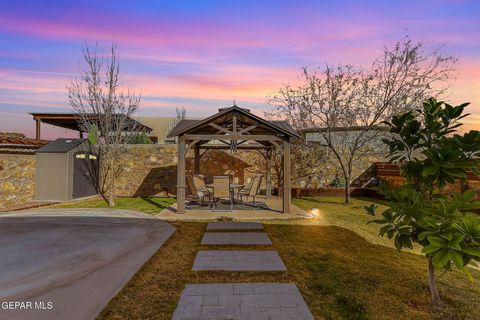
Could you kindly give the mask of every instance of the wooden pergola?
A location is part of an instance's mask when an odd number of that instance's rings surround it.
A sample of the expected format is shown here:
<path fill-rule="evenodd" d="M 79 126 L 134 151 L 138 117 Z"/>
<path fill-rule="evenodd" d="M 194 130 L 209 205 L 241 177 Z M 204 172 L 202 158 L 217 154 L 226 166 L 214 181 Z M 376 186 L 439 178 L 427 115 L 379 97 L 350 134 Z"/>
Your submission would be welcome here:
<path fill-rule="evenodd" d="M 184 213 L 186 189 L 185 177 L 186 165 L 186 154 L 191 148 L 194 153 L 194 172 L 199 174 L 201 150 L 216 149 L 223 149 L 232 151 L 241 150 L 265 150 L 266 168 L 265 176 L 266 184 L 266 198 L 271 197 L 271 158 L 275 149 L 282 150 L 283 164 L 283 188 L 282 193 L 283 213 L 290 213 L 291 201 L 290 158 L 290 144 L 292 139 L 300 139 L 299 135 L 292 129 L 286 121 L 271 121 L 263 119 L 253 114 L 248 110 L 235 105 L 228 108 L 219 109 L 218 113 L 202 120 L 192 120 L 182 119 L 169 133 L 168 137 L 177 137 L 178 143 L 177 194 L 177 213 Z"/>
<path fill-rule="evenodd" d="M 83 131 L 78 122 L 81 118 L 79 114 L 73 113 L 30 113 L 33 117 L 36 123 L 36 139 L 39 140 L 41 139 L 41 123 L 44 123 L 63 128 L 68 129 L 79 132 L 79 137 L 83 139 Z M 150 133 L 153 129 L 145 125 L 134 119 L 132 119 L 129 121 L 135 124 L 131 127 L 124 128 L 126 132 L 134 128 L 139 131 Z M 88 116 L 92 118 L 92 122 L 95 122 L 96 116 L 92 114 Z"/>

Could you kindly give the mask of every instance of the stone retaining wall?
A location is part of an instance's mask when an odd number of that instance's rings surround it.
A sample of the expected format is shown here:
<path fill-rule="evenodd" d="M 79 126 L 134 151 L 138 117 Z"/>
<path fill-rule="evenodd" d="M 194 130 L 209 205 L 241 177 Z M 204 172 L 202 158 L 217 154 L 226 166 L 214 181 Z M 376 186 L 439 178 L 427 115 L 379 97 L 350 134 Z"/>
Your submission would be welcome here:
<path fill-rule="evenodd" d="M 176 194 L 177 174 L 177 145 L 135 145 L 128 147 L 128 151 L 124 155 L 125 172 L 116 180 L 116 196 L 167 196 Z M 239 155 L 240 152 L 234 156 L 226 152 L 218 150 L 209 150 L 201 155 L 200 164 L 200 172 L 208 177 L 219 175 L 233 174 L 237 178 L 239 183 L 243 183 L 254 173 L 260 171 L 254 168 L 254 161 L 246 161 L 258 156 L 253 152 L 248 152 L 249 155 Z M 186 167 L 186 174 L 193 174 L 194 166 L 193 151 L 187 152 Z"/>
<path fill-rule="evenodd" d="M 7 154 L 0 154 L 0 208 L 8 207 L 27 202 L 33 198 L 35 185 L 35 155 Z"/>
<path fill-rule="evenodd" d="M 125 170 L 116 182 L 116 196 L 168 196 L 176 194 L 177 174 L 177 145 L 161 145 L 151 144 L 149 145 L 136 145 L 128 146 L 123 158 Z M 35 155 L 5 154 L 0 154 L 0 207 L 14 205 L 26 202 L 32 199 L 34 195 Z M 265 174 L 265 161 L 258 151 L 248 151 L 240 150 L 232 156 L 229 151 L 213 150 L 201 151 L 202 155 L 200 162 L 200 172 L 208 177 L 219 175 L 233 174 L 237 178 L 239 183 L 245 183 L 254 174 Z M 186 167 L 186 174 L 193 174 L 194 165 L 193 152 L 191 151 L 187 154 Z M 272 168 L 272 187 L 275 187 L 276 176 Z M 265 189 L 265 178 L 263 180 L 261 188 Z"/>
<path fill-rule="evenodd" d="M 128 152 L 125 153 L 123 159 L 125 167 L 125 172 L 116 180 L 116 195 L 121 196 L 166 196 L 171 195 L 175 192 L 176 180 L 176 173 L 177 153 L 176 146 L 150 145 L 136 145 L 128 147 Z"/>
<path fill-rule="evenodd" d="M 176 194 L 177 174 L 177 145 L 134 145 L 129 147 L 124 155 L 123 160 L 126 169 L 116 182 L 116 196 L 168 196 Z M 34 197 L 35 183 L 35 155 L 7 154 L 0 154 L 0 207 L 12 206 L 30 201 Z M 234 156 L 227 152 L 216 150 L 210 150 L 202 155 L 200 162 L 200 172 L 207 176 L 231 174 L 238 178 L 238 183 L 245 183 L 252 174 L 264 172 L 265 168 L 257 168 L 263 163 L 258 161 L 260 155 L 256 152 L 240 151 Z M 186 163 L 186 174 L 193 174 L 194 163 L 193 152 L 188 152 Z"/>

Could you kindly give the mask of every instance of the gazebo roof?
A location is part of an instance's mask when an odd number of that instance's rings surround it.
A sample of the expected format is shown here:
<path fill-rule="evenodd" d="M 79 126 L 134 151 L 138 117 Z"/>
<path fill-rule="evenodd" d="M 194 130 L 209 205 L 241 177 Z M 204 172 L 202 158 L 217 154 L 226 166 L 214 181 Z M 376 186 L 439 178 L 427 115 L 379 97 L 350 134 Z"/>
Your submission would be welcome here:
<path fill-rule="evenodd" d="M 168 137 L 178 137 L 177 188 L 177 213 L 184 213 L 186 208 L 185 203 L 185 188 L 186 155 L 189 149 L 194 151 L 196 173 L 200 172 L 200 149 L 228 148 L 234 153 L 239 147 L 260 148 L 265 149 L 266 185 L 266 197 L 270 199 L 271 191 L 270 160 L 275 155 L 272 151 L 277 150 L 281 152 L 283 159 L 282 163 L 283 171 L 283 183 L 282 212 L 290 212 L 291 195 L 290 168 L 290 147 L 292 139 L 302 139 L 286 121 L 268 121 L 253 114 L 248 110 L 235 105 L 228 108 L 222 108 L 215 114 L 202 120 L 181 120 L 170 132 Z M 211 141 L 217 142 L 212 144 L 207 143 Z M 253 144 L 247 144 L 253 140 Z"/>
<path fill-rule="evenodd" d="M 259 127 L 252 129 L 250 135 L 270 133 L 274 133 L 285 138 L 295 138 L 299 139 L 301 138 L 297 132 L 289 125 L 287 121 L 281 120 L 267 120 L 257 116 L 250 112 L 250 110 L 233 105 L 235 106 L 224 108 L 220 108 L 218 113 L 201 120 L 197 120 L 183 119 L 169 132 L 168 137 L 174 137 L 183 135 L 189 133 L 202 133 L 211 134 L 215 133 L 215 129 L 208 124 L 213 123 L 219 125 L 223 125 L 227 124 L 231 116 L 235 115 L 239 117 L 239 124 L 243 124 L 248 125 L 255 124 Z"/>

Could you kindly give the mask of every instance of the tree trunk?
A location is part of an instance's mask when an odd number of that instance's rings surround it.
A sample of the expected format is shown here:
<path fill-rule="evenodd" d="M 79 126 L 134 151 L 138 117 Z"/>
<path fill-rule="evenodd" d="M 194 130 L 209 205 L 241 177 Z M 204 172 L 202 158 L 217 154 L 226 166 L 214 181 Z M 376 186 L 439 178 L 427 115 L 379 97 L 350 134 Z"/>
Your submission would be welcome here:
<path fill-rule="evenodd" d="M 348 204 L 350 203 L 350 186 L 348 182 L 346 182 L 345 185 L 345 203 Z"/>
<path fill-rule="evenodd" d="M 442 302 L 439 294 L 437 289 L 434 271 L 434 266 L 431 257 L 428 257 L 428 279 L 431 296 L 432 302 L 433 307 L 437 309 L 441 309 L 442 305 Z"/>
<path fill-rule="evenodd" d="M 114 207 L 115 206 L 114 199 L 114 193 L 115 183 L 114 185 L 115 180 L 114 165 L 113 159 L 110 159 L 110 182 L 109 195 L 108 204 L 110 208 Z"/>
<path fill-rule="evenodd" d="M 115 206 L 114 199 L 113 186 L 113 184 L 109 193 L 108 204 L 110 208 L 114 207 Z"/>
<path fill-rule="evenodd" d="M 351 173 L 345 172 L 344 170 L 344 174 L 345 192 L 345 204 L 349 204 L 350 202 L 350 189 Z"/>

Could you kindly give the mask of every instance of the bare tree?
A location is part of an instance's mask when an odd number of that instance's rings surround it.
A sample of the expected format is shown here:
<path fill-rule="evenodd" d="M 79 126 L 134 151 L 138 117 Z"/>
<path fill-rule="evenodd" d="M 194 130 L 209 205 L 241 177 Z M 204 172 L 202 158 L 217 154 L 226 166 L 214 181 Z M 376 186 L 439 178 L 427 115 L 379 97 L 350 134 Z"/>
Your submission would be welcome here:
<path fill-rule="evenodd" d="M 294 187 L 304 187 L 308 186 L 313 188 L 319 186 L 324 178 L 329 175 L 326 171 L 328 171 L 328 168 L 322 167 L 326 160 L 325 150 L 320 149 L 311 144 L 300 141 L 294 141 L 291 145 L 291 181 Z M 283 157 L 280 150 L 276 150 L 276 152 L 272 158 L 272 167 L 276 181 L 277 188 L 283 187 Z"/>
<path fill-rule="evenodd" d="M 366 156 L 377 155 L 385 150 L 379 147 L 380 137 L 385 132 L 381 130 L 382 122 L 389 119 L 395 114 L 418 107 L 427 97 L 443 95 L 450 86 L 453 72 L 453 65 L 457 60 L 450 56 L 443 56 L 440 52 L 441 47 L 427 53 L 425 42 L 414 43 L 407 37 L 391 48 L 385 47 L 382 56 L 374 61 L 368 71 L 348 65 L 342 65 L 335 68 L 328 65 L 322 70 L 311 72 L 304 67 L 302 77 L 304 84 L 297 88 L 285 86 L 271 100 L 272 110 L 277 116 L 289 119 L 292 125 L 298 130 L 309 128 L 319 128 L 320 145 L 327 147 L 335 157 L 345 180 L 345 200 L 347 204 L 350 199 L 350 186 L 355 165 Z"/>
<path fill-rule="evenodd" d="M 317 148 L 313 145 L 304 143 L 300 141 L 294 141 L 291 145 L 291 182 L 294 187 L 312 186 L 315 187 L 320 185 L 326 176 L 331 176 L 331 172 L 328 172 L 331 167 L 322 165 L 326 163 L 325 154 L 325 150 Z M 280 149 L 274 148 L 270 161 L 272 176 L 272 185 L 276 186 L 279 190 L 283 187 L 283 156 Z M 250 152 L 246 160 L 252 165 L 247 170 L 255 174 L 264 174 L 266 169 L 266 152 L 257 151 L 252 156 Z"/>
<path fill-rule="evenodd" d="M 70 104 L 79 117 L 78 123 L 81 131 L 89 133 L 89 140 L 98 146 L 100 165 L 97 176 L 92 178 L 99 194 L 107 201 L 110 207 L 114 206 L 115 181 L 124 170 L 120 160 L 125 149 L 125 145 L 141 130 L 139 123 L 132 117 L 139 107 L 141 97 L 132 92 L 130 88 L 124 88 L 120 80 L 119 56 L 116 46 L 112 45 L 109 57 L 105 58 L 103 54 L 99 54 L 96 48 L 92 51 L 86 42 L 83 52 L 85 67 L 81 72 L 81 76 L 72 81 L 68 88 Z"/>

